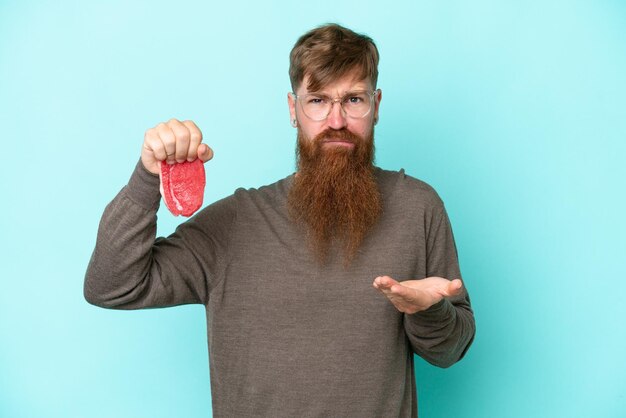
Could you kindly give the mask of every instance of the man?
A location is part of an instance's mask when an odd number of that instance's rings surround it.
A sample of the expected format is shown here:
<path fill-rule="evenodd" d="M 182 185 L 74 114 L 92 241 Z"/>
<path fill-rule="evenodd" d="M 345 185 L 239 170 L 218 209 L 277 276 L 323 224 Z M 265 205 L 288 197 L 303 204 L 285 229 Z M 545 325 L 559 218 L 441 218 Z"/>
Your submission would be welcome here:
<path fill-rule="evenodd" d="M 451 228 L 442 202 L 431 187 L 400 172 L 386 171 L 373 166 L 373 135 L 383 93 L 376 88 L 378 51 L 371 39 L 337 25 L 326 25 L 308 32 L 297 41 L 290 55 L 290 75 L 293 92 L 287 95 L 292 125 L 298 129 L 298 172 L 271 185 L 249 190 L 238 189 L 233 195 L 208 206 L 178 228 L 169 238 L 155 238 L 156 214 L 160 199 L 158 174 L 160 162 L 209 161 L 213 155 L 194 122 L 171 120 L 146 131 L 141 158 L 128 184 L 107 207 L 100 225 L 96 246 L 85 279 L 85 298 L 91 303 L 108 308 L 131 309 L 198 303 L 206 305 L 213 409 L 215 417 L 416 417 L 417 410 L 413 352 L 439 367 L 448 367 L 463 356 L 474 337 L 474 321 L 467 293 L 462 283 Z"/>

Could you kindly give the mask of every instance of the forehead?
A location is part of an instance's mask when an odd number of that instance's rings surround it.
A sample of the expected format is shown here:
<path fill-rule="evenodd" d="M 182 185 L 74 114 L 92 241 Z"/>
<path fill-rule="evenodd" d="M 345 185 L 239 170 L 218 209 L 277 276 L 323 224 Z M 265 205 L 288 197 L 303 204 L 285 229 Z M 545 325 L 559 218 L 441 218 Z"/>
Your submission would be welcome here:
<path fill-rule="evenodd" d="M 315 91 L 309 91 L 308 88 L 309 75 L 305 74 L 303 80 L 298 89 L 298 94 L 317 93 L 334 96 L 341 96 L 347 92 L 361 90 L 368 90 L 372 89 L 370 78 L 361 79 L 355 74 L 349 74 L 327 84 L 320 89 Z"/>

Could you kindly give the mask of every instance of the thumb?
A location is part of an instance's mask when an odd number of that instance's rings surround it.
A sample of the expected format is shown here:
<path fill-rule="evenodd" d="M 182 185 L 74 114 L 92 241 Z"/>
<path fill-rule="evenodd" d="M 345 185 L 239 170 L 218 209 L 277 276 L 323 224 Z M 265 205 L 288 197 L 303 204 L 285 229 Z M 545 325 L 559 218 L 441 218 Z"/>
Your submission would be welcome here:
<path fill-rule="evenodd" d="M 449 283 L 447 292 L 448 296 L 454 296 L 459 295 L 462 291 L 463 285 L 461 280 L 457 279 L 456 279 L 454 280 L 453 280 Z"/>
<path fill-rule="evenodd" d="M 214 154 L 212 149 L 207 145 L 203 143 L 198 146 L 197 154 L 198 152 L 198 158 L 204 163 L 212 159 Z"/>

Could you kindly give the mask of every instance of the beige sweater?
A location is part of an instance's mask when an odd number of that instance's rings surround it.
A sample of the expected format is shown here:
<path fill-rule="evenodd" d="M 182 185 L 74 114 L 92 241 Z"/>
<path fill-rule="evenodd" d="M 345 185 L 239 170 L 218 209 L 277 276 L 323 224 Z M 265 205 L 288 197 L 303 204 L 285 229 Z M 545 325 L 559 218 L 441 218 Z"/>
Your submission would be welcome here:
<path fill-rule="evenodd" d="M 417 408 L 413 352 L 436 365 L 447 368 L 464 355 L 476 332 L 468 294 L 441 302 L 426 311 L 408 316 L 399 312 L 371 285 L 376 276 L 388 275 L 398 280 L 417 279 L 432 276 L 461 279 L 453 236 L 443 204 L 431 186 L 401 173 L 375 169 L 383 199 L 383 216 L 364 243 L 351 267 L 344 269 L 341 256 L 333 255 L 326 265 L 319 265 L 309 252 L 302 232 L 288 219 L 286 199 L 293 175 L 260 189 L 238 190 L 231 196 L 210 205 L 178 227 L 174 235 L 156 239 L 156 212 L 160 201 L 159 180 L 138 164 L 127 186 L 108 205 L 101 220 L 96 246 L 86 274 L 84 293 L 90 303 L 107 308 L 132 309 L 198 303 L 206 306 L 213 413 L 215 417 L 417 417 Z"/>

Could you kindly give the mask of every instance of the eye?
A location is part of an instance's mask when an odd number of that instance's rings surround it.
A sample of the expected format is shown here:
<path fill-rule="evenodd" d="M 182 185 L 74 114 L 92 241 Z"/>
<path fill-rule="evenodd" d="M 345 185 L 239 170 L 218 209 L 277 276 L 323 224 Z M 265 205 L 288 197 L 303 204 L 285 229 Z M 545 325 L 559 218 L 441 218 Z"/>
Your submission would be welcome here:
<path fill-rule="evenodd" d="M 363 94 L 357 93 L 359 94 L 351 94 L 345 97 L 343 101 L 346 104 L 354 105 L 358 105 L 363 104 L 366 100 L 365 95 Z"/>
<path fill-rule="evenodd" d="M 316 105 L 320 105 L 325 103 L 326 101 L 326 99 L 322 97 L 316 96 L 309 96 L 306 101 L 307 104 Z"/>

